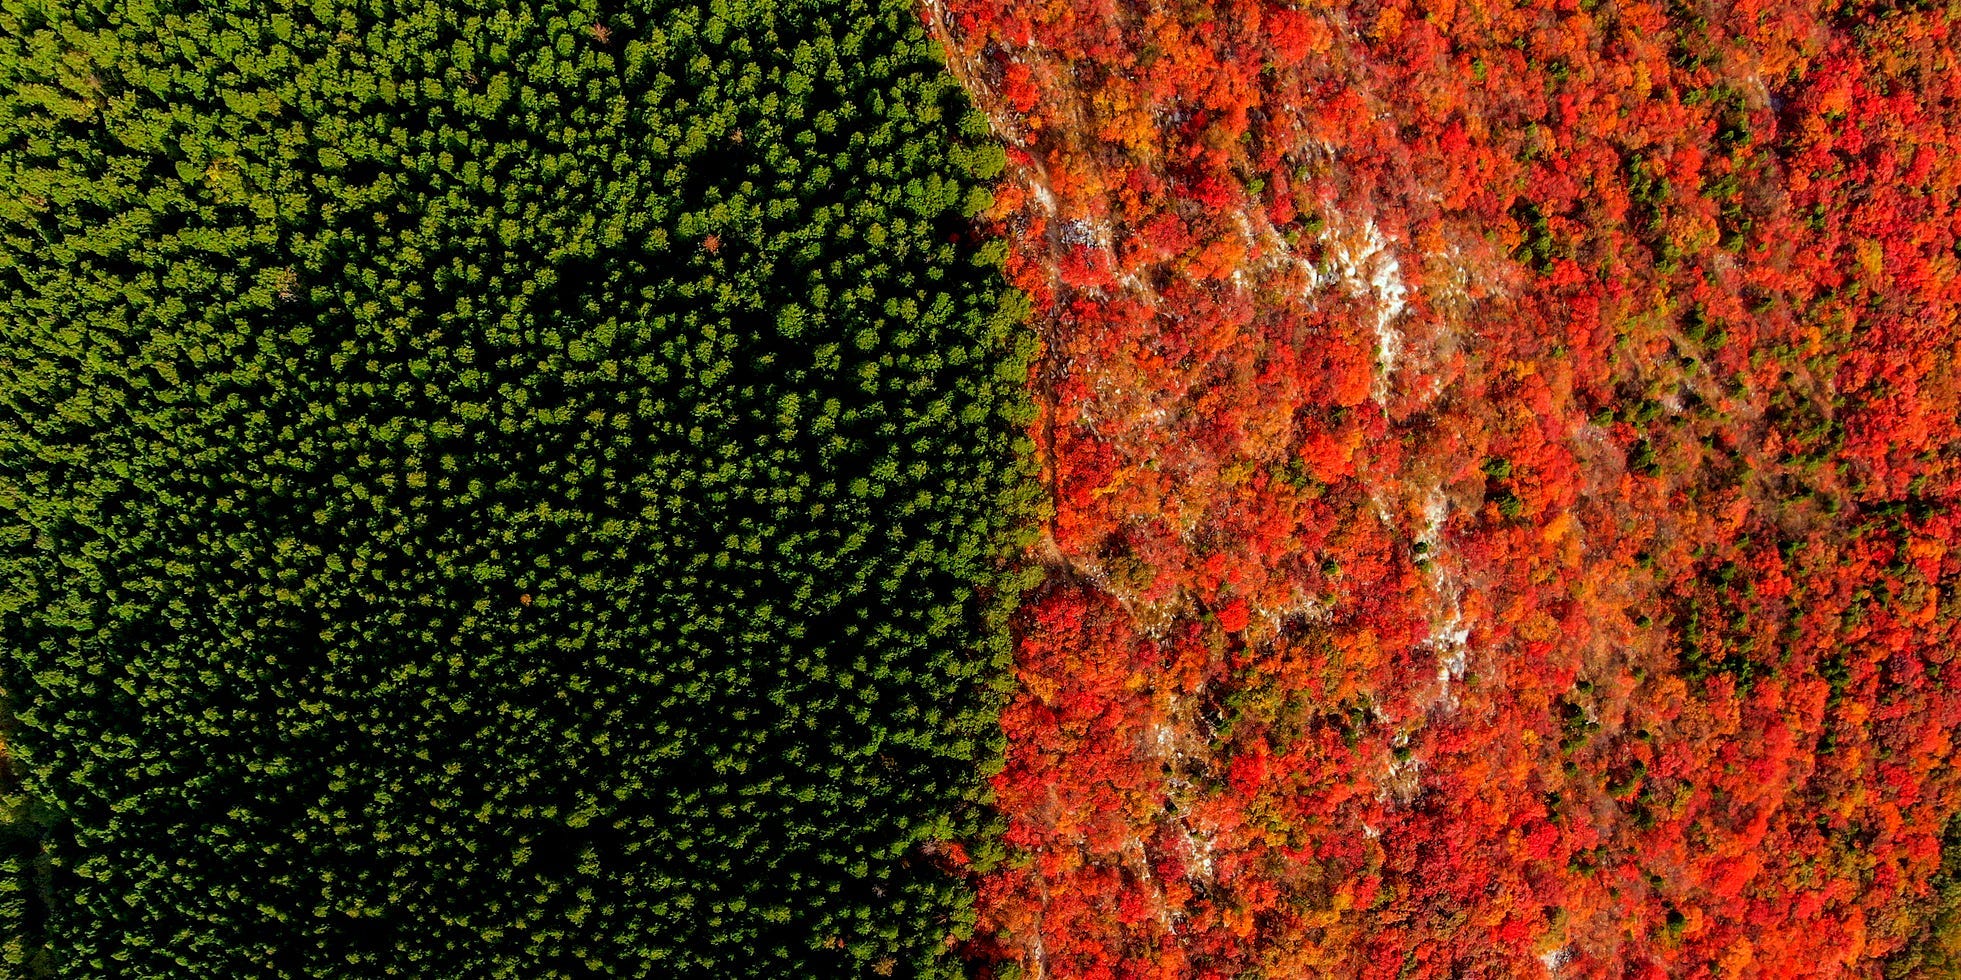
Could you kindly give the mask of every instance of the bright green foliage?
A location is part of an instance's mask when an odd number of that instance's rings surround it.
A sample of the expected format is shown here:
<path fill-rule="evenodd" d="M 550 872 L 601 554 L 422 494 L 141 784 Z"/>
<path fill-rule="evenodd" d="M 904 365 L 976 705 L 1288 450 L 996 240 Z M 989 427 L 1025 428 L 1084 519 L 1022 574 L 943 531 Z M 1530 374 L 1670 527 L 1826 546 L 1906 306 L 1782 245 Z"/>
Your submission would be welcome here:
<path fill-rule="evenodd" d="M 981 153 L 963 103 L 903 0 L 649 0 L 0 1 L 0 652 L 25 803 L 0 851 L 6 972 L 67 977 L 791 977 L 955 975 L 946 940 L 972 922 L 966 893 L 934 860 L 931 842 L 984 832 L 980 774 L 999 750 L 992 718 L 1006 678 L 1004 555 L 1026 493 L 1017 462 L 1027 352 L 996 270 L 960 248 Z"/>

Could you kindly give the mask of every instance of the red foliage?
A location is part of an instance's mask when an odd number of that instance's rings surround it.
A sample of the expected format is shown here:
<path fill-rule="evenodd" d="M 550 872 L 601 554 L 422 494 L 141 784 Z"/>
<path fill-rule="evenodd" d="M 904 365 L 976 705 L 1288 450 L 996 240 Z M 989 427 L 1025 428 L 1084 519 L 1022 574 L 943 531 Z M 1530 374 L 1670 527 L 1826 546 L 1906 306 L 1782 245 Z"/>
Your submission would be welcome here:
<path fill-rule="evenodd" d="M 1019 857 L 982 876 L 982 960 L 1023 962 L 1038 977 L 1449 976 L 1863 976 L 1910 938 L 1959 788 L 1946 763 L 1961 706 L 1948 664 L 1956 645 L 1956 328 L 1961 86 L 1945 11 L 1788 4 L 1368 2 L 1302 7 L 1279 0 L 1162 4 L 947 0 L 930 4 L 956 70 L 1013 143 L 999 210 L 1013 280 L 1035 298 L 1045 352 L 1031 379 L 1042 414 L 1033 428 L 1055 507 L 1040 553 L 1052 577 L 1025 611 L 998 801 Z"/>

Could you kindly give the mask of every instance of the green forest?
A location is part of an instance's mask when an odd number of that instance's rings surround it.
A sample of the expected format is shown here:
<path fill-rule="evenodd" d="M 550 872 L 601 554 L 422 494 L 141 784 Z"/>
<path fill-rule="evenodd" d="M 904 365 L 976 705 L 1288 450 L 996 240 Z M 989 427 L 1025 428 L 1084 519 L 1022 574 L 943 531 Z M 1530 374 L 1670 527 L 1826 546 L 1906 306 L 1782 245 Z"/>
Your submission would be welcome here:
<path fill-rule="evenodd" d="M 990 838 L 985 777 L 998 770 L 1022 529 L 1034 499 L 1027 470 L 1027 304 L 971 227 L 1004 160 L 906 2 L 356 0 L 188 2 L 5 0 L 0 9 L 0 685 L 8 695 L 2 974 L 27 977 L 691 977 L 952 976 L 975 909 L 946 843 Z"/>

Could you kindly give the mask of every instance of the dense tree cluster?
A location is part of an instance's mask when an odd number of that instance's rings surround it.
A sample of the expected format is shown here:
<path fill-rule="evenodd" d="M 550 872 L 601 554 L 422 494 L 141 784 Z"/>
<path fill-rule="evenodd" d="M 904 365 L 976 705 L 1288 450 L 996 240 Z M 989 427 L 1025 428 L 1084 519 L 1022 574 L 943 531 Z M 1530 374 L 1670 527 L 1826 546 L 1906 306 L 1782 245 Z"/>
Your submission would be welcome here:
<path fill-rule="evenodd" d="M 1039 467 L 1056 506 L 1037 554 L 1050 573 L 1022 610 L 1006 769 L 994 778 L 1015 858 L 983 879 L 981 955 L 1004 977 L 1907 976 L 1953 963 L 1957 891 L 1941 837 L 1960 800 L 1951 739 L 1961 714 L 1956 674 L 1957 309 L 1961 309 L 1961 75 L 1951 3 L 1441 0 L 1140 2 L 934 0 L 927 8 L 955 70 L 1011 145 L 995 218 L 1010 237 L 1009 275 L 1034 296 L 1045 349 L 1035 371 Z"/>
<path fill-rule="evenodd" d="M 1015 523 L 1029 496 L 1015 456 L 1027 427 L 1025 305 L 967 231 L 1003 161 L 907 4 L 890 0 L 127 2 L 27 2 L 0 4 L 0 673 L 11 706 L 0 869 L 5 975 L 36 977 L 500 977 L 953 975 L 950 946 L 973 925 L 972 894 L 944 869 L 989 822 L 981 774 L 998 757 Z"/>

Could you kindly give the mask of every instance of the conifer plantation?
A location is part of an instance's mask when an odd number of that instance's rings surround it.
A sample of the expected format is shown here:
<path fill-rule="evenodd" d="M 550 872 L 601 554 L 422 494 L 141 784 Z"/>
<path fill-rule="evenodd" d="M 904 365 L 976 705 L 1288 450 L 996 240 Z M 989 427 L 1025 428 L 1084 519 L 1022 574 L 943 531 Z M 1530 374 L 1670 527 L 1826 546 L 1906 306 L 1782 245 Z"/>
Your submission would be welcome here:
<path fill-rule="evenodd" d="M 6 977 L 950 977 L 974 916 L 955 841 L 988 837 L 983 776 L 998 764 L 1015 528 L 1027 502 L 1016 453 L 1028 421 L 1022 302 L 969 229 L 1003 160 L 903 1 L 321 0 L 311 3 L 25 0 L 0 4 L 0 681 L 10 707 L 0 900 Z"/>

